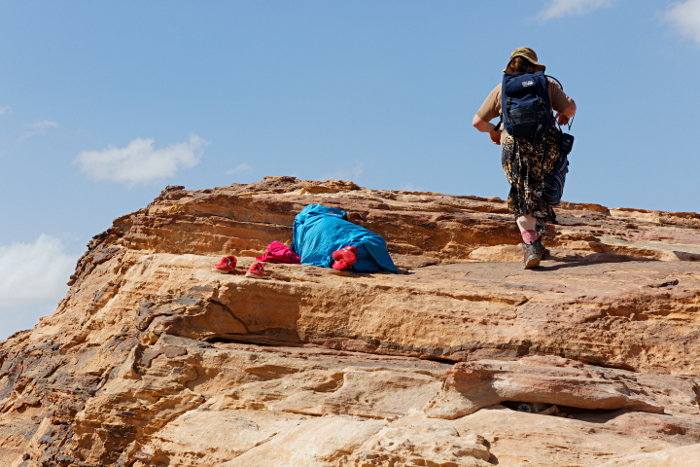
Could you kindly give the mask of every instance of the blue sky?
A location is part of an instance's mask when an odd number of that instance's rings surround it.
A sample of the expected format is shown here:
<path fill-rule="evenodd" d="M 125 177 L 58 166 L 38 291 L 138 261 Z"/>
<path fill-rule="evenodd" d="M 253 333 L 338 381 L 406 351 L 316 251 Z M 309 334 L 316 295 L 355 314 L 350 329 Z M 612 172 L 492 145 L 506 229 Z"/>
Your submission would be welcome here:
<path fill-rule="evenodd" d="M 505 198 L 509 189 L 500 165 L 500 149 L 471 127 L 472 116 L 498 81 L 513 48 L 530 46 L 580 108 L 572 132 L 576 137 L 564 199 L 636 208 L 698 212 L 700 160 L 695 136 L 700 120 L 694 84 L 700 71 L 700 0 L 674 1 L 627 0 L 455 1 L 129 1 L 0 2 L 0 182 L 6 197 L 0 208 L 0 339 L 35 324 L 39 316 L 51 313 L 68 288 L 64 285 L 91 237 L 109 227 L 114 218 L 147 205 L 168 184 L 181 184 L 192 190 L 260 180 L 265 175 L 292 175 L 305 179 L 345 178 L 368 188 L 422 190 Z"/>

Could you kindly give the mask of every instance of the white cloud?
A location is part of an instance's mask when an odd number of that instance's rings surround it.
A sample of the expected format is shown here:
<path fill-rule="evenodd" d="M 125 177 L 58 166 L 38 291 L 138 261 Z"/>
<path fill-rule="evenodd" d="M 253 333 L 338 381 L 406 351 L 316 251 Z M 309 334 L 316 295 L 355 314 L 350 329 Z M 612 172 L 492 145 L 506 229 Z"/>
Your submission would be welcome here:
<path fill-rule="evenodd" d="M 36 131 L 45 130 L 43 129 L 52 128 L 59 128 L 60 126 L 57 122 L 53 121 L 45 120 L 46 119 L 38 121 L 29 124 L 30 128 Z"/>
<path fill-rule="evenodd" d="M 400 190 L 413 192 L 415 191 L 419 192 L 421 191 L 425 191 L 422 186 L 417 186 L 412 183 L 408 182 L 410 183 L 403 184 L 400 188 Z"/>
<path fill-rule="evenodd" d="M 570 16 L 581 15 L 598 9 L 602 7 L 606 7 L 611 6 L 614 0 L 551 0 L 548 6 L 538 14 L 538 18 L 545 21 L 566 16 Z"/>
<path fill-rule="evenodd" d="M 93 180 L 108 180 L 133 184 L 172 176 L 181 168 L 191 168 L 199 163 L 205 147 L 209 143 L 193 133 L 189 135 L 189 142 L 175 143 L 161 149 L 153 149 L 154 139 L 136 138 L 123 148 L 111 146 L 100 151 L 83 151 L 72 161 L 80 166 L 82 172 L 87 174 Z"/>
<path fill-rule="evenodd" d="M 353 166 L 343 169 L 339 169 L 334 172 L 324 176 L 320 177 L 320 181 L 325 181 L 329 179 L 351 181 L 356 182 L 357 180 L 364 171 L 364 162 L 357 162 Z"/>
<path fill-rule="evenodd" d="M 37 134 L 46 134 L 47 129 L 56 128 L 62 128 L 56 121 L 50 121 L 45 119 L 33 122 L 28 125 L 29 129 L 19 140 L 23 140 L 28 138 Z"/>
<path fill-rule="evenodd" d="M 252 170 L 252 168 L 249 164 L 245 163 L 241 163 L 232 169 L 225 172 L 227 174 L 233 174 L 239 172 L 247 171 Z"/>
<path fill-rule="evenodd" d="M 666 21 L 674 23 L 678 30 L 682 35 L 691 39 L 700 44 L 700 0 L 686 0 L 685 2 L 675 3 L 672 6 L 664 15 Z"/>
<path fill-rule="evenodd" d="M 66 254 L 60 239 L 46 235 L 42 235 L 33 243 L 15 243 L 8 246 L 0 246 L 0 309 L 38 304 L 48 301 L 55 301 L 54 306 L 63 298 L 68 289 L 66 283 L 74 270 L 78 256 Z"/>
<path fill-rule="evenodd" d="M 11 107 L 7 106 L 8 107 L 0 107 L 0 116 L 7 114 L 7 115 L 11 114 L 13 109 Z"/>

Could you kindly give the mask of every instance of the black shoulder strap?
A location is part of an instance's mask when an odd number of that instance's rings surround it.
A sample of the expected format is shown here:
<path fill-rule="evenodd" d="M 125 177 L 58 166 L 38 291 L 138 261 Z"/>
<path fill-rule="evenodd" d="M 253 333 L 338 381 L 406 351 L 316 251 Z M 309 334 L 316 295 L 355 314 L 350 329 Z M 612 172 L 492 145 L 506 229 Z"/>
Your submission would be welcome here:
<path fill-rule="evenodd" d="M 563 86 L 559 80 L 554 77 L 549 75 L 545 75 L 545 77 L 550 78 L 556 82 L 560 87 L 562 90 L 563 92 Z M 570 131 L 573 123 L 575 116 L 571 118 L 568 124 L 569 131 Z M 561 132 L 561 128 L 560 126 L 560 130 Z"/>
<path fill-rule="evenodd" d="M 550 78 L 556 82 L 560 87 L 562 90 L 563 92 L 563 86 L 559 80 L 554 77 L 549 75 L 545 75 L 546 78 Z"/>

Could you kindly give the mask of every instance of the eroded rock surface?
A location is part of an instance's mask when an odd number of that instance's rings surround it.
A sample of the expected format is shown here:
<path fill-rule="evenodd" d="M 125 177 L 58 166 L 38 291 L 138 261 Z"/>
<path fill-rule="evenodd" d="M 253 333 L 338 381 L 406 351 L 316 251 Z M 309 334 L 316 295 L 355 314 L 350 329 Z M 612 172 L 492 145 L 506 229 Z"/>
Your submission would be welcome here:
<path fill-rule="evenodd" d="M 115 220 L 112 228 L 93 238 L 70 280 L 72 287 L 53 315 L 0 343 L 0 467 L 75 466 L 489 466 L 697 465 L 700 427 L 700 214 L 605 208 L 599 205 L 563 203 L 557 210 L 560 224 L 551 228 L 544 240 L 551 252 L 538 271 L 523 271 L 518 231 L 501 199 L 363 189 L 348 181 L 310 182 L 288 177 L 266 177 L 263 182 L 197 191 L 168 186 L 148 207 Z M 352 220 L 384 236 L 401 274 L 356 274 L 306 266 L 268 264 L 262 281 L 242 274 L 271 241 L 291 242 L 293 216 L 314 202 L 347 210 Z M 240 264 L 233 274 L 214 273 L 210 267 L 223 255 L 237 255 Z M 557 405 L 558 415 L 518 412 L 521 403 L 547 408 Z"/>

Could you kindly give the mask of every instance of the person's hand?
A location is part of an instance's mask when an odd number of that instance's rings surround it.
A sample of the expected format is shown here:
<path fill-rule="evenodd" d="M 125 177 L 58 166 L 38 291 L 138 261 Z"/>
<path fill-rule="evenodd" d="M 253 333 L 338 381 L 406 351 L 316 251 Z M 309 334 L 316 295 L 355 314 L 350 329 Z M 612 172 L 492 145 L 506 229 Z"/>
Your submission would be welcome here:
<path fill-rule="evenodd" d="M 353 223 L 366 222 L 366 219 L 364 215 L 363 217 L 363 214 L 356 212 L 352 212 L 348 214 L 348 221 Z"/>
<path fill-rule="evenodd" d="M 560 126 L 565 125 L 569 122 L 570 118 L 564 114 L 562 113 L 558 113 L 557 117 L 557 121 Z"/>
<path fill-rule="evenodd" d="M 493 130 L 489 132 L 489 135 L 493 143 L 493 144 L 500 145 L 501 143 L 501 132 L 497 130 Z"/>

